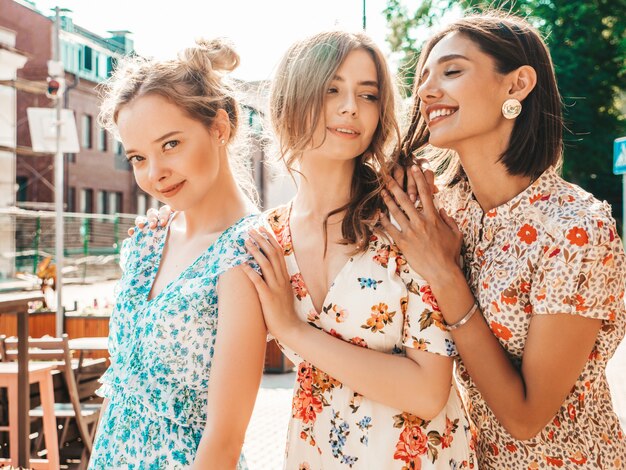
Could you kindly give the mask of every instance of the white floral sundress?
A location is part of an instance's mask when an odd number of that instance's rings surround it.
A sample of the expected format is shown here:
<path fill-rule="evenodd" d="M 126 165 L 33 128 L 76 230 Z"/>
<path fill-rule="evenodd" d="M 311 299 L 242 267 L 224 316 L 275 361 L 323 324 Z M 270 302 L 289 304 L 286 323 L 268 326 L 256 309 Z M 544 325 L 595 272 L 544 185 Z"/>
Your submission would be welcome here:
<path fill-rule="evenodd" d="M 148 301 L 148 296 L 157 273 L 169 227 L 146 233 L 139 231 L 124 242 L 121 255 L 122 277 L 118 285 L 115 309 L 110 322 L 109 345 L 111 365 L 101 379 L 102 386 L 97 392 L 110 400 L 102 417 L 89 466 L 90 469 L 177 469 L 189 467 L 193 462 L 206 422 L 207 390 L 217 331 L 217 285 L 219 276 L 234 267 L 251 259 L 243 246 L 247 233 L 259 220 L 257 214 L 245 217 L 223 232 L 213 244 L 155 297 Z M 246 469 L 245 460 L 241 455 L 238 468 Z"/>
<path fill-rule="evenodd" d="M 285 352 L 298 368 L 289 427 L 285 470 L 359 469 L 378 470 L 456 470 L 476 468 L 470 427 L 456 385 L 451 381 L 447 404 L 436 418 L 428 421 L 369 399 L 361 395 L 286 348 Z M 338 274 L 325 298 L 321 312 L 315 310 L 293 251 L 289 222 L 290 206 L 283 206 L 269 212 L 264 219 L 283 249 L 293 291 L 296 311 L 299 317 L 310 325 L 355 345 L 391 354 L 404 355 L 408 347 L 450 357 L 457 356 L 455 346 L 448 332 L 444 331 L 443 319 L 429 286 L 409 266 L 397 247 L 382 236 L 372 236 L 368 250 L 351 257 Z M 389 382 L 390 389 L 399 386 Z"/>

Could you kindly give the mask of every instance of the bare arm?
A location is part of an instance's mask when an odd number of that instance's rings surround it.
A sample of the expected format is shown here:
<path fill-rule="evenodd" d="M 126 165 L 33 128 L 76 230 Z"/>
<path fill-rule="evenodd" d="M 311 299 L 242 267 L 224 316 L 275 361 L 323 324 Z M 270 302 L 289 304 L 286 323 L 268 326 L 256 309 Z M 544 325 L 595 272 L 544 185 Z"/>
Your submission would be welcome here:
<path fill-rule="evenodd" d="M 457 349 L 470 375 L 498 420 L 513 437 L 521 440 L 532 438 L 553 418 L 579 376 L 591 352 L 602 321 L 568 314 L 538 315 L 531 320 L 520 369 L 516 368 L 479 311 L 467 323 L 452 333 Z M 418 212 L 397 185 L 390 181 L 389 188 L 398 204 L 387 194 L 384 201 L 402 229 L 396 229 L 385 217 L 381 221 L 405 255 L 410 265 L 429 282 L 447 323 L 456 323 L 474 305 L 474 297 L 457 262 L 460 252 L 461 234 L 453 219 L 435 208 L 426 182 L 419 172 L 414 171 L 420 198 L 424 208 Z"/>
<path fill-rule="evenodd" d="M 220 276 L 218 288 L 218 329 L 210 378 L 207 408 L 207 423 L 197 453 L 193 469 L 235 469 L 241 452 L 246 430 L 254 405 L 262 374 L 266 342 L 266 330 L 259 301 L 255 289 L 241 269 L 237 267 Z"/>
<path fill-rule="evenodd" d="M 249 267 L 244 268 L 257 290 L 263 307 L 263 313 L 269 329 L 276 338 L 318 368 L 370 399 L 413 414 L 427 420 L 434 418 L 441 411 L 448 399 L 451 385 L 452 359 L 438 354 L 407 348 L 407 357 L 401 357 L 353 345 L 306 324 L 298 319 L 293 305 L 294 299 L 281 247 L 267 231 L 261 229 L 268 238 L 253 232 L 254 239 L 261 248 L 263 253 L 249 239 L 246 245 L 259 264 L 263 273 L 263 278 Z"/>

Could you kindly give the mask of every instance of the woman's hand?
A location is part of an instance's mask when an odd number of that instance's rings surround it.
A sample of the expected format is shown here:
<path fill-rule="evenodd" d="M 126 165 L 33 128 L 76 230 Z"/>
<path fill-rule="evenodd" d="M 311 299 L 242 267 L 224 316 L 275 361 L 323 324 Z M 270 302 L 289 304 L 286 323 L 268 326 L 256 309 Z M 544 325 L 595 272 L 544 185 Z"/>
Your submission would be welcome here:
<path fill-rule="evenodd" d="M 136 229 L 142 230 L 151 229 L 155 229 L 157 226 L 162 227 L 166 225 L 172 213 L 171 207 L 167 205 L 163 205 L 158 210 L 153 208 L 148 209 L 146 216 L 137 216 L 135 220 L 135 226 L 128 229 L 128 235 L 132 236 Z"/>
<path fill-rule="evenodd" d="M 411 168 L 401 166 L 397 165 L 392 171 L 393 177 L 399 186 L 402 188 L 406 186 L 406 192 L 410 200 L 414 203 L 417 201 L 418 193 L 417 186 L 413 177 L 411 177 Z M 434 181 L 434 173 L 431 169 L 427 159 L 421 158 L 415 160 L 413 167 L 418 166 L 421 170 L 433 194 L 437 193 L 438 189 Z"/>
<path fill-rule="evenodd" d="M 383 191 L 383 199 L 389 210 L 399 227 L 395 226 L 385 214 L 381 214 L 381 224 L 402 251 L 411 267 L 423 277 L 434 287 L 440 276 L 449 273 L 451 269 L 458 268 L 462 239 L 462 234 L 455 222 L 443 209 L 438 210 L 435 206 L 431 186 L 427 178 L 417 166 L 412 166 L 408 173 L 409 180 L 413 180 L 417 191 L 419 203 L 417 208 L 408 195 L 402 189 L 395 180 L 390 178 L 387 183 L 387 191 Z"/>
<path fill-rule="evenodd" d="M 246 247 L 261 268 L 262 277 L 248 265 L 244 266 L 244 270 L 256 289 L 261 303 L 266 325 L 270 333 L 279 340 L 282 334 L 289 329 L 303 325 L 297 317 L 294 307 L 294 301 L 290 278 L 287 269 L 282 248 L 271 234 L 262 226 L 259 231 L 255 230 L 250 231 L 250 238 L 246 240 Z"/>

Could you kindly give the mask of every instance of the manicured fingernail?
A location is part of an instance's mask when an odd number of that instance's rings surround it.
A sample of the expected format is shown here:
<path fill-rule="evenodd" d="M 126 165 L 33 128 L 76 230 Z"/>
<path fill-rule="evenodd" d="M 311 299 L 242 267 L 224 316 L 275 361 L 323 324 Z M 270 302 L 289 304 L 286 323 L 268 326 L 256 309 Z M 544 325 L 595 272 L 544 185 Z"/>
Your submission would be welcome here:
<path fill-rule="evenodd" d="M 417 199 L 415 195 L 414 194 L 410 194 L 409 198 L 410 197 L 411 202 L 415 203 Z"/>
<path fill-rule="evenodd" d="M 413 165 L 411 169 L 414 173 L 417 173 L 419 170 L 420 169 L 416 166 L 418 165 Z"/>

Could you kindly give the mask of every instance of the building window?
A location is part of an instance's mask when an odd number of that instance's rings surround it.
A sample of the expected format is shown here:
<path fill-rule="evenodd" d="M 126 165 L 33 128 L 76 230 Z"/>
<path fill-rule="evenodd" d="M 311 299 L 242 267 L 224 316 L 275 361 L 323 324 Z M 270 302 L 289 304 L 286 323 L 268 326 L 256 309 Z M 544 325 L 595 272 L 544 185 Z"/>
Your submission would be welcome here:
<path fill-rule="evenodd" d="M 23 176 L 16 176 L 16 182 L 18 186 L 16 196 L 16 202 L 23 202 L 27 201 L 27 194 L 28 178 Z"/>
<path fill-rule="evenodd" d="M 96 208 L 96 212 L 100 214 L 108 214 L 109 212 L 109 207 L 108 192 L 103 190 L 104 191 L 98 191 L 97 204 Z"/>
<path fill-rule="evenodd" d="M 83 213 L 93 213 L 93 189 L 82 189 L 80 195 L 80 211 Z"/>
<path fill-rule="evenodd" d="M 75 163 L 76 161 L 76 154 L 74 153 L 67 153 L 66 156 L 66 163 Z"/>
<path fill-rule="evenodd" d="M 93 60 L 92 48 L 88 46 L 84 46 L 84 63 L 83 65 L 85 70 L 92 71 L 93 69 L 93 64 L 92 60 Z"/>
<path fill-rule="evenodd" d="M 92 116 L 85 114 L 82 117 L 82 147 L 86 149 L 92 149 Z"/>
<path fill-rule="evenodd" d="M 116 141 L 115 150 L 115 155 L 119 156 L 123 156 L 124 155 L 124 151 L 122 143 L 118 141 Z"/>
<path fill-rule="evenodd" d="M 145 194 L 138 194 L 137 197 L 137 208 L 136 213 L 141 215 L 145 215 L 147 210 L 147 195 Z"/>
<path fill-rule="evenodd" d="M 122 209 L 122 192 L 109 192 L 108 195 L 109 201 L 108 206 L 109 214 L 114 214 L 123 212 Z"/>
<path fill-rule="evenodd" d="M 98 138 L 98 150 L 102 152 L 107 152 L 108 148 L 108 134 L 106 130 L 102 128 L 99 129 Z"/>
<path fill-rule="evenodd" d="M 66 208 L 67 212 L 76 212 L 76 188 L 74 187 L 68 187 L 67 194 L 67 203 Z"/>

